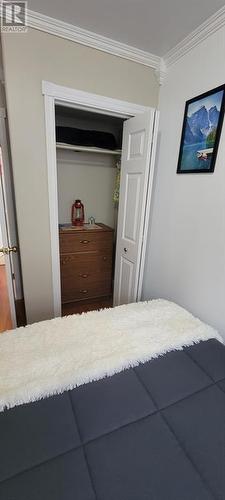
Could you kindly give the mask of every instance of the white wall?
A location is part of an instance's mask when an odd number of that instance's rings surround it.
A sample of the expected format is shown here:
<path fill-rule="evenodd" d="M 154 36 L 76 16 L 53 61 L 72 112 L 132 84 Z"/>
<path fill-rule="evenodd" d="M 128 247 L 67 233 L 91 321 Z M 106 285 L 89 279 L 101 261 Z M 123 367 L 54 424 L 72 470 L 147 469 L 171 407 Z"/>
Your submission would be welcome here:
<path fill-rule="evenodd" d="M 52 317 L 53 313 L 53 300 L 49 216 L 44 107 L 41 84 L 43 79 L 57 84 L 153 107 L 157 107 L 158 97 L 158 83 L 153 69 L 64 39 L 30 28 L 26 34 L 16 33 L 12 34 L 2 33 L 3 58 L 6 88 L 7 107 L 9 123 L 15 190 L 18 227 L 26 311 L 28 323 Z"/>
<path fill-rule="evenodd" d="M 145 269 L 144 298 L 156 298 L 161 297 L 173 300 L 186 307 L 195 314 L 216 327 L 225 335 L 225 147 L 225 127 L 223 127 L 215 170 L 214 174 L 195 174 L 177 175 L 176 172 L 185 101 L 217 86 L 225 83 L 225 29 L 224 27 L 194 49 L 171 67 L 161 90 L 160 101 L 160 143 L 155 182 L 152 227 L 149 238 L 148 256 Z"/>
<path fill-rule="evenodd" d="M 59 223 L 71 222 L 71 207 L 75 199 L 81 199 L 85 207 L 85 220 L 88 221 L 89 216 L 94 216 L 97 221 L 113 227 L 115 218 L 113 198 L 113 192 L 115 184 L 115 176 L 116 172 L 115 163 L 115 158 L 109 155 L 86 153 L 78 153 L 70 151 L 58 150 L 57 155 L 58 189 Z"/>

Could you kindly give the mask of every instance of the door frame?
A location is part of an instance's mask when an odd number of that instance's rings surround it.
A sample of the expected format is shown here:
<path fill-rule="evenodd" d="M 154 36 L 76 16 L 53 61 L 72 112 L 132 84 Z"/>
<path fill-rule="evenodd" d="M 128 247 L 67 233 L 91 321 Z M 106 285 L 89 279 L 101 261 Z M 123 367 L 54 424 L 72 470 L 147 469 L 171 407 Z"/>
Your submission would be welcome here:
<path fill-rule="evenodd" d="M 57 174 L 56 142 L 55 129 L 55 105 L 62 105 L 75 108 L 123 118 L 129 118 L 136 115 L 144 113 L 152 108 L 103 96 L 74 89 L 59 85 L 46 81 L 42 81 L 42 93 L 44 97 L 45 123 L 48 184 L 49 206 L 51 250 L 52 278 L 54 317 L 61 316 L 61 289 L 60 266 L 59 244 L 58 229 L 58 197 Z M 142 289 L 145 252 L 147 237 L 147 230 L 151 207 L 152 183 L 154 172 L 154 161 L 150 167 L 152 171 L 149 177 L 147 201 L 146 206 L 142 251 L 138 290 L 138 298 L 140 298 Z M 155 148 L 156 139 L 153 138 L 152 149 Z M 159 113 L 156 110 L 156 119 Z"/>
<path fill-rule="evenodd" d="M 14 287 L 12 275 L 13 271 L 11 265 L 10 255 L 5 255 L 5 268 L 7 281 L 7 285 L 9 301 L 11 317 L 12 325 L 13 329 L 17 327 L 15 300 Z M 5 189 L 2 172 L 0 171 L 0 223 L 1 227 L 2 237 L 3 246 L 8 247 L 9 245 L 7 223 L 7 217 L 5 211 L 5 203 L 4 201 L 6 196 Z M 9 168 L 8 155 L 3 153 L 8 152 L 8 146 L 6 136 L 5 121 L 6 117 L 6 113 L 5 108 L 0 108 L 0 146 L 2 150 L 2 158 L 4 162 L 4 172 Z M 1 162 L 0 164 L 0 169 L 1 171 Z"/>

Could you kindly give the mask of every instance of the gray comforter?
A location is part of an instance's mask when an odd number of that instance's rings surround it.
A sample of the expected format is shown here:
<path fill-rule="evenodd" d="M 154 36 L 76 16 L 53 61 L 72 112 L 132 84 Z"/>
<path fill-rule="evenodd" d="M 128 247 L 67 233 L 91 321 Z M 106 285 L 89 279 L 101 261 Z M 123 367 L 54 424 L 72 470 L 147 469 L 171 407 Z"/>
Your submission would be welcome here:
<path fill-rule="evenodd" d="M 172 352 L 132 369 L 44 400 L 16 407 L 0 414 L 0 500 L 200 500 L 225 499 L 225 347 L 216 340 L 209 340 L 180 351 Z"/>

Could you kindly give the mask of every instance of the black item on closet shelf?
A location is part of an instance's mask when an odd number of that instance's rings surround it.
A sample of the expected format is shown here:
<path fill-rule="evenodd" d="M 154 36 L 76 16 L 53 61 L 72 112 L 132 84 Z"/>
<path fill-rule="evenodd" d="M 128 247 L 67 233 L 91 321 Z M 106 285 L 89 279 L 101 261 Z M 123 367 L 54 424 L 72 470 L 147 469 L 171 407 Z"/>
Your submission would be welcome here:
<path fill-rule="evenodd" d="M 56 126 L 56 141 L 58 142 L 76 145 L 82 146 L 103 148 L 113 150 L 117 148 L 116 140 L 113 134 L 106 132 L 91 130 L 87 130 L 69 127 L 60 126 Z"/>

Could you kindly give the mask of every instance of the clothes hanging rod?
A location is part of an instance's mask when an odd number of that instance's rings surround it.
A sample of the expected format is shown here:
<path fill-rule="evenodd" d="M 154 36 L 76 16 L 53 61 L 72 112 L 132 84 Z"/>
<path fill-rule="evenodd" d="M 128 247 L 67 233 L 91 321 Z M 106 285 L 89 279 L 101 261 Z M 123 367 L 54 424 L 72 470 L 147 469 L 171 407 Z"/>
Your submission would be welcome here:
<path fill-rule="evenodd" d="M 73 145 L 64 143 L 57 142 L 56 144 L 56 148 L 59 149 L 70 150 L 76 152 L 87 152 L 103 154 L 107 154 L 120 156 L 122 151 L 120 150 L 110 150 L 101 148 L 93 147 L 89 147 L 77 145 Z"/>

